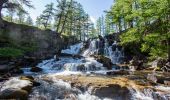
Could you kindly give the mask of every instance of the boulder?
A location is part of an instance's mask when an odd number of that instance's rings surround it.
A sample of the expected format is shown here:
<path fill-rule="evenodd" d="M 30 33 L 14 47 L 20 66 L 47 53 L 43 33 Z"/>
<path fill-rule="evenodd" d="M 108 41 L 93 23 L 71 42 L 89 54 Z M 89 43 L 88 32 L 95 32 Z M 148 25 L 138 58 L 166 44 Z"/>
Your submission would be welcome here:
<path fill-rule="evenodd" d="M 24 90 L 15 89 L 13 88 L 9 88 L 11 89 L 6 89 L 1 92 L 0 93 L 0 99 L 13 99 L 26 100 L 26 99 L 28 96 L 28 92 Z"/>
<path fill-rule="evenodd" d="M 18 99 L 25 100 L 27 98 L 28 94 L 31 90 L 33 86 L 33 83 L 31 81 L 27 80 L 22 80 L 18 78 L 12 78 L 8 80 L 2 84 L 0 94 L 0 99 Z"/>
<path fill-rule="evenodd" d="M 152 67 L 154 68 L 158 67 L 161 68 L 166 64 L 166 60 L 162 59 L 163 58 L 160 58 L 156 59 L 156 60 L 152 62 Z"/>
<path fill-rule="evenodd" d="M 147 76 L 147 80 L 148 80 L 154 83 L 157 83 L 157 78 L 155 73 L 151 73 L 153 74 L 148 74 Z"/>
<path fill-rule="evenodd" d="M 41 85 L 39 82 L 33 81 L 33 86 L 36 86 L 34 87 L 39 86 Z"/>
<path fill-rule="evenodd" d="M 18 79 L 23 80 L 27 80 L 32 82 L 33 80 L 34 82 L 34 78 L 31 76 L 20 76 L 20 78 Z"/>
<path fill-rule="evenodd" d="M 21 75 L 20 80 L 27 80 L 32 82 L 33 84 L 33 86 L 38 86 L 42 85 L 38 82 L 36 82 L 32 76 L 22 76 Z"/>
<path fill-rule="evenodd" d="M 170 86 L 170 80 L 167 81 L 166 79 L 164 82 L 164 84 Z"/>
<path fill-rule="evenodd" d="M 103 64 L 103 67 L 105 67 L 109 70 L 113 69 L 112 68 L 112 64 L 113 65 L 111 61 L 112 60 L 104 56 L 100 55 L 94 55 L 94 58 L 99 62 Z"/>
<path fill-rule="evenodd" d="M 42 70 L 42 68 L 36 67 L 32 67 L 30 71 L 33 72 L 41 72 Z"/>
<path fill-rule="evenodd" d="M 116 100 L 129 100 L 130 96 L 131 97 L 129 89 L 126 87 L 121 87 L 120 85 L 116 84 L 112 84 L 108 85 L 104 87 L 94 88 L 93 92 L 92 90 L 92 95 L 99 96 L 97 97 L 104 98 L 108 98 Z"/>
<path fill-rule="evenodd" d="M 144 69 L 143 62 L 143 61 L 138 59 L 138 57 L 133 57 L 133 58 L 130 62 L 130 66 L 135 70 L 140 70 Z"/>
<path fill-rule="evenodd" d="M 170 72 L 170 62 L 168 62 L 164 65 L 165 66 L 160 69 L 165 72 Z"/>
<path fill-rule="evenodd" d="M 167 85 L 169 86 L 170 84 L 170 78 L 168 77 L 162 76 L 158 75 L 160 76 L 156 75 L 156 73 L 151 73 L 153 74 L 148 74 L 147 77 L 148 80 L 154 83 L 157 83 Z"/>

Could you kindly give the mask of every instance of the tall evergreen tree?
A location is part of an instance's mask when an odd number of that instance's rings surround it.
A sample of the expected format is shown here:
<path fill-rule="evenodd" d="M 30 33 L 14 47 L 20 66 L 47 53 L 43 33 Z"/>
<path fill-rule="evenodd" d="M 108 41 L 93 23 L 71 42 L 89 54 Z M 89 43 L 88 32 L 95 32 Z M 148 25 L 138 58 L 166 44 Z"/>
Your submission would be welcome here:
<path fill-rule="evenodd" d="M 53 18 L 55 8 L 54 10 L 54 5 L 52 2 L 51 4 L 47 4 L 45 7 L 47 8 L 42 12 L 44 13 L 40 16 L 42 23 L 43 24 L 45 29 L 49 26 L 50 26 L 52 18 Z"/>
<path fill-rule="evenodd" d="M 29 15 L 26 20 L 25 24 L 31 26 L 33 25 L 33 21 L 31 17 Z"/>
<path fill-rule="evenodd" d="M 3 25 L 2 18 L 2 9 L 6 8 L 11 9 L 13 10 L 22 6 L 25 5 L 28 7 L 33 8 L 32 4 L 31 6 L 31 1 L 29 0 L 0 0 L 0 29 Z M 22 4 L 22 5 L 21 6 L 21 4 Z"/>
<path fill-rule="evenodd" d="M 27 15 L 29 13 L 26 11 L 21 7 L 19 9 L 18 7 L 17 13 L 18 19 L 18 23 L 23 24 L 24 23 L 25 15 Z"/>

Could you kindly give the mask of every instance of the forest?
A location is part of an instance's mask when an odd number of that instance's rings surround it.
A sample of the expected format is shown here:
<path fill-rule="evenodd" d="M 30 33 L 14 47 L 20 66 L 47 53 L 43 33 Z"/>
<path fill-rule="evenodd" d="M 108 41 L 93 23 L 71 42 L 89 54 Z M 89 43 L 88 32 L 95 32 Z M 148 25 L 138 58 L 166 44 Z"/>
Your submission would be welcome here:
<path fill-rule="evenodd" d="M 0 3 L 0 99 L 33 100 L 169 100 L 170 98 L 170 15 L 170 0 L 117 0 L 99 1 L 93 0 L 95 2 L 78 0 L 59 0 L 43 1 L 39 0 L 40 3 L 38 7 L 35 0 L 1 0 Z M 102 10 L 94 8 L 99 6 L 101 8 L 105 6 L 105 2 L 109 4 L 109 9 Z M 37 11 L 37 15 L 30 10 Z M 97 13 L 96 10 L 100 10 L 101 14 Z M 97 17 L 93 18 L 95 14 Z"/>

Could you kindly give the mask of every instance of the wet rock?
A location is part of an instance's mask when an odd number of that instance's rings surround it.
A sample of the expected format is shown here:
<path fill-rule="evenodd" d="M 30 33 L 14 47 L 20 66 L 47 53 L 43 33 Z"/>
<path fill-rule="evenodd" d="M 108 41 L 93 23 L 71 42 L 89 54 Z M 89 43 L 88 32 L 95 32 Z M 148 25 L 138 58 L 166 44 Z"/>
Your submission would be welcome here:
<path fill-rule="evenodd" d="M 31 76 L 20 76 L 20 78 L 18 79 L 23 80 L 34 81 L 34 78 Z"/>
<path fill-rule="evenodd" d="M 28 85 L 26 86 L 21 88 L 21 90 L 26 90 L 24 91 L 30 92 L 32 90 L 33 86 L 34 85 Z"/>
<path fill-rule="evenodd" d="M 2 82 L 6 80 L 8 80 L 8 78 L 6 78 L 0 77 L 0 82 Z"/>
<path fill-rule="evenodd" d="M 168 85 L 170 85 L 170 78 L 168 78 L 164 76 L 159 76 L 154 73 L 152 74 L 148 74 L 147 79 L 152 82 L 155 83 L 163 84 Z"/>
<path fill-rule="evenodd" d="M 143 62 L 143 61 L 138 59 L 138 57 L 133 57 L 133 58 L 130 62 L 130 66 L 133 67 L 134 70 L 140 70 L 144 69 Z"/>
<path fill-rule="evenodd" d="M 164 82 L 164 84 L 170 86 L 170 80 L 167 81 L 166 79 Z"/>
<path fill-rule="evenodd" d="M 166 64 L 166 60 L 160 58 L 156 59 L 156 60 L 152 62 L 152 66 L 153 68 L 157 68 L 157 67 L 161 68 Z"/>
<path fill-rule="evenodd" d="M 130 72 L 126 70 L 121 70 L 119 71 L 112 71 L 105 73 L 108 75 L 130 75 Z"/>
<path fill-rule="evenodd" d="M 31 63 L 35 62 L 36 61 L 36 57 L 34 57 L 24 56 L 24 59 Z"/>
<path fill-rule="evenodd" d="M 77 71 L 85 71 L 85 66 L 82 64 L 81 64 L 77 66 Z"/>
<path fill-rule="evenodd" d="M 152 74 L 148 74 L 147 76 L 147 80 L 148 80 L 154 83 L 158 83 L 157 82 L 156 74 L 154 73 Z"/>
<path fill-rule="evenodd" d="M 33 84 L 33 86 L 38 86 L 42 85 L 38 82 L 36 82 L 32 76 L 21 76 L 20 79 L 23 80 L 27 80 L 32 82 Z"/>
<path fill-rule="evenodd" d="M 15 66 L 9 65 L 0 65 L 0 71 L 1 73 L 5 73 L 13 69 L 14 67 L 15 69 Z"/>
<path fill-rule="evenodd" d="M 77 59 L 75 58 L 81 59 L 83 57 L 79 55 L 73 55 L 73 58 Z"/>
<path fill-rule="evenodd" d="M 32 67 L 30 71 L 35 72 L 41 72 L 42 70 L 42 68 L 36 67 Z"/>
<path fill-rule="evenodd" d="M 17 68 L 13 70 L 13 73 L 16 74 L 20 74 L 24 73 L 23 70 L 22 70 L 18 68 Z"/>
<path fill-rule="evenodd" d="M 38 59 L 35 57 L 24 56 L 24 57 L 19 59 L 15 61 L 15 66 L 32 66 L 30 67 L 35 66 L 40 62 L 40 59 Z"/>
<path fill-rule="evenodd" d="M 105 67 L 109 70 L 113 69 L 112 68 L 112 64 L 111 59 L 108 58 L 104 56 L 100 55 L 94 55 L 94 57 L 98 62 L 102 63 L 104 67 Z"/>
<path fill-rule="evenodd" d="M 114 84 L 110 84 L 112 85 L 107 85 L 106 87 L 102 87 L 96 88 L 93 90 L 92 94 L 97 96 L 101 98 L 109 98 L 117 100 L 129 100 L 130 96 L 130 92 L 127 87 L 121 87 L 120 85 Z"/>
<path fill-rule="evenodd" d="M 20 90 L 12 88 L 4 90 L 1 92 L 0 93 L 0 99 L 15 99 L 26 100 L 26 99 L 28 96 L 28 92 L 24 90 Z"/>
<path fill-rule="evenodd" d="M 33 86 L 31 81 L 25 80 L 21 80 L 18 78 L 12 78 L 2 84 L 1 86 L 0 99 L 19 99 L 23 100 L 27 98 L 29 91 L 31 91 L 31 90 Z"/>
<path fill-rule="evenodd" d="M 160 76 L 155 77 L 157 78 L 157 83 L 168 85 L 170 85 L 170 78 L 167 78 L 163 76 L 160 77 Z"/>
<path fill-rule="evenodd" d="M 36 86 L 34 87 L 39 86 L 41 85 L 39 82 L 33 81 L 33 86 Z"/>
<path fill-rule="evenodd" d="M 166 72 L 170 72 L 170 62 L 169 62 L 165 64 L 164 67 L 161 68 L 162 71 Z"/>

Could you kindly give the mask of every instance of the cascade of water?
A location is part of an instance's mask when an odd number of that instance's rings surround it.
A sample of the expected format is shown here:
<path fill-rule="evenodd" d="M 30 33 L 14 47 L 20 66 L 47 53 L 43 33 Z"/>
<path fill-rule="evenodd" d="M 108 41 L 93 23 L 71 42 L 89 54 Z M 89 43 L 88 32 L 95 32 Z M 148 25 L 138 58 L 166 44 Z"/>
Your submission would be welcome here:
<path fill-rule="evenodd" d="M 114 64 L 118 64 L 122 63 L 122 59 L 124 58 L 123 49 L 124 48 L 119 48 L 119 47 L 116 41 L 111 45 L 113 46 L 109 46 L 107 42 L 108 42 L 106 39 L 105 43 L 106 41 L 105 46 L 105 56 L 106 56 L 111 59 L 112 63 Z"/>
<path fill-rule="evenodd" d="M 86 57 L 97 53 L 97 40 L 92 40 L 90 43 L 89 48 L 86 50 L 85 51 L 82 55 Z"/>
<path fill-rule="evenodd" d="M 124 57 L 123 48 L 120 48 L 117 43 L 116 40 L 110 47 L 108 42 L 107 39 L 105 39 L 104 48 L 104 55 L 109 58 L 110 58 L 113 64 L 118 64 L 122 63 L 122 61 Z M 98 54 L 98 50 L 99 50 L 97 47 L 97 46 L 99 42 L 98 41 L 100 40 L 95 40 L 97 39 L 93 40 L 92 40 L 90 44 L 88 49 L 83 53 L 83 57 L 84 56 L 86 57 L 94 54 Z"/>
<path fill-rule="evenodd" d="M 79 53 L 80 53 L 80 51 L 83 47 L 83 43 L 80 43 L 70 46 L 70 48 L 65 50 L 62 50 L 61 53 L 71 54 L 76 55 Z"/>

